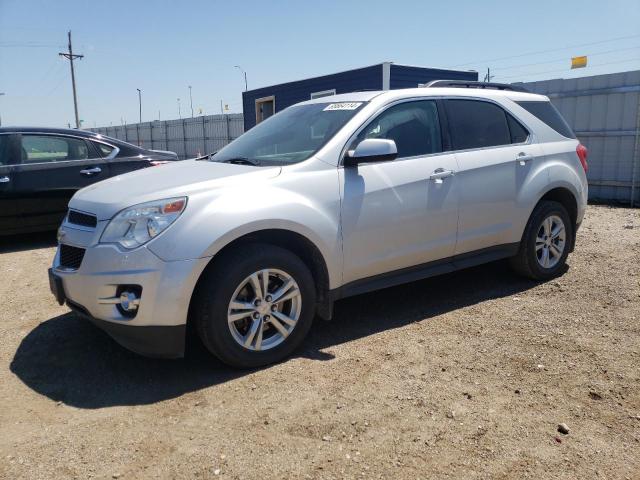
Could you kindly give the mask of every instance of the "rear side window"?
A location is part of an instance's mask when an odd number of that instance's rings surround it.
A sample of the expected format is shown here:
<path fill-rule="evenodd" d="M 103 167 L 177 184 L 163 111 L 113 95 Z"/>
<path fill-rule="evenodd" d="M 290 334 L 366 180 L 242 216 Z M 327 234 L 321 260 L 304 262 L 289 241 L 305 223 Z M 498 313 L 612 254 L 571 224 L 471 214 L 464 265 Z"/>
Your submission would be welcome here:
<path fill-rule="evenodd" d="M 505 145 L 512 143 L 506 115 L 503 109 L 492 103 L 473 100 L 446 100 L 448 120 L 454 149 L 459 150 Z"/>
<path fill-rule="evenodd" d="M 566 137 L 575 139 L 576 137 L 571 128 L 552 103 L 547 101 L 521 101 L 523 102 L 515 102 L 560 134 Z"/>
<path fill-rule="evenodd" d="M 395 141 L 399 158 L 431 154 L 441 152 L 442 148 L 441 134 L 438 113 L 435 101 L 429 100 L 400 103 L 387 109 L 367 125 L 352 144 L 351 148 L 355 148 L 360 141 L 369 138 L 388 139 Z"/>

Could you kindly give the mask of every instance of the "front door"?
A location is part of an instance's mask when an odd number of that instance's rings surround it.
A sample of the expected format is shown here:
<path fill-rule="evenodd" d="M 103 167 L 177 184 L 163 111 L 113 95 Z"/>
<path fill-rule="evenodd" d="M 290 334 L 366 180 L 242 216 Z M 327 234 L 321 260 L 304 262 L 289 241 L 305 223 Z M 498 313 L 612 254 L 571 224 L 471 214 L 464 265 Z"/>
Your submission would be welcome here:
<path fill-rule="evenodd" d="M 342 224 L 344 267 L 343 280 L 345 284 L 357 280 L 427 263 L 452 256 L 455 248 L 457 225 L 457 201 L 458 193 L 457 178 L 453 174 L 457 169 L 455 154 L 443 152 L 440 125 L 436 102 L 431 100 L 417 100 L 391 105 L 364 128 L 350 147 L 352 148 L 365 138 L 381 138 L 395 140 L 399 156 L 395 161 L 367 164 L 341 169 L 340 173 L 342 189 Z"/>

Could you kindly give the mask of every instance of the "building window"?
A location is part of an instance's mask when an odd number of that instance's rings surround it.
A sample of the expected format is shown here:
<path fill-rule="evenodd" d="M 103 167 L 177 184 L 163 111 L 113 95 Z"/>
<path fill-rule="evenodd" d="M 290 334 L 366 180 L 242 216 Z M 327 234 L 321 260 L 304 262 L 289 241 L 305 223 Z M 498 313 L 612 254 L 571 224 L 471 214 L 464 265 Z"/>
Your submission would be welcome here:
<path fill-rule="evenodd" d="M 336 89 L 329 89 L 331 90 L 327 90 L 316 92 L 314 92 L 310 94 L 310 99 L 314 99 L 329 96 L 336 95 Z"/>

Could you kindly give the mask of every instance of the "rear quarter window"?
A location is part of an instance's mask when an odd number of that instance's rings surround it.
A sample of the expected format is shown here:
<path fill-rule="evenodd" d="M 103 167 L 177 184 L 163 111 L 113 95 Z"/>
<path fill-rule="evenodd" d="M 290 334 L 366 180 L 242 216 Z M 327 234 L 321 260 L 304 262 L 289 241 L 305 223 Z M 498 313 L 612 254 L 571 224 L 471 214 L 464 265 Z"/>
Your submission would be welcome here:
<path fill-rule="evenodd" d="M 507 119 L 509 127 L 511 138 L 511 143 L 514 144 L 522 143 L 526 142 L 529 136 L 529 132 L 512 116 L 509 114 L 507 114 Z"/>
<path fill-rule="evenodd" d="M 94 142 L 93 142 L 96 147 L 99 151 L 103 157 L 108 157 L 113 152 L 114 148 L 108 145 L 100 143 Z"/>
<path fill-rule="evenodd" d="M 552 103 L 548 101 L 522 101 L 516 103 L 557 132 L 565 137 L 575 139 L 576 135 L 575 134 L 562 116 Z"/>

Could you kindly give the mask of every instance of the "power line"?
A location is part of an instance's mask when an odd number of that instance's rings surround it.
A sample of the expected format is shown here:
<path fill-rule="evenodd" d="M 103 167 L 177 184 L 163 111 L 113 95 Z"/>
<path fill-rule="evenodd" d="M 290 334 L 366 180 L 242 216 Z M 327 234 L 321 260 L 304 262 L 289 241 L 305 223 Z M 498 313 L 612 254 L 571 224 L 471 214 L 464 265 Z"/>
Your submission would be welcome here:
<path fill-rule="evenodd" d="M 493 70 L 506 70 L 516 68 L 554 63 L 569 60 L 565 57 L 559 59 L 541 62 L 514 65 L 510 66 L 501 67 L 493 68 Z M 633 46 L 635 47 L 624 48 L 594 53 L 588 53 L 584 54 L 585 56 L 592 57 L 607 54 L 640 49 L 640 46 Z"/>
<path fill-rule="evenodd" d="M 66 76 L 62 76 L 58 79 L 57 83 L 55 83 L 53 87 L 48 90 L 44 95 L 44 97 L 47 97 L 51 95 L 58 90 L 64 81 Z"/>
<path fill-rule="evenodd" d="M 533 73 L 528 73 L 516 75 L 504 76 L 499 76 L 500 79 L 506 79 L 520 77 L 535 76 L 543 74 L 563 72 L 567 71 L 566 67 L 565 69 L 550 70 Z M 604 66 L 616 64 L 626 63 L 634 61 L 640 61 L 640 57 L 636 58 L 618 61 L 608 62 L 596 65 L 591 66 L 591 68 L 598 68 Z"/>
<path fill-rule="evenodd" d="M 526 56 L 552 52 L 587 46 L 596 45 L 620 40 L 640 37 L 640 34 L 626 36 L 613 38 L 599 41 L 573 45 L 565 47 L 559 48 L 536 51 L 529 52 L 521 54 L 504 57 L 474 61 L 456 65 L 446 68 L 456 68 L 479 63 L 492 62 L 516 58 L 520 58 Z"/>
<path fill-rule="evenodd" d="M 52 44 L 32 42 L 18 42 L 7 41 L 3 42 L 0 42 L 0 48 L 60 48 L 60 44 Z"/>

